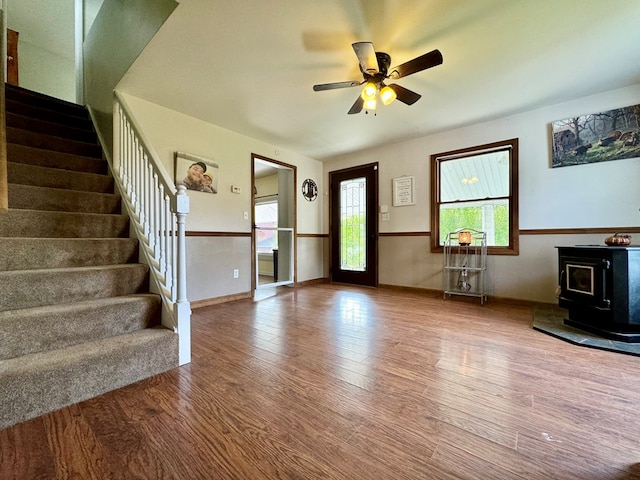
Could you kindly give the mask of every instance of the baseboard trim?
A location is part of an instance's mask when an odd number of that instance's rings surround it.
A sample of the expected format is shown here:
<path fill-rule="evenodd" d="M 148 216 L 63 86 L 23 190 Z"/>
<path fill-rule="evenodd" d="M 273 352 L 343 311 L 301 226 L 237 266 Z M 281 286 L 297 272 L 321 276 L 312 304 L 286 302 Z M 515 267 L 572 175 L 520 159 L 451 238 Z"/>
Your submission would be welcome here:
<path fill-rule="evenodd" d="M 489 295 L 488 300 L 494 303 L 518 306 L 534 307 L 557 306 L 557 304 L 537 301 L 505 297 L 493 296 Z M 444 294 L 443 290 L 433 289 L 418 287 L 403 286 L 387 284 L 379 284 L 377 288 L 384 289 L 417 293 L 423 293 L 430 296 L 439 296 L 444 298 Z M 478 297 L 452 296 L 451 298 L 447 298 L 448 301 L 452 299 L 466 301 L 478 301 Z"/>
<path fill-rule="evenodd" d="M 296 282 L 295 286 L 298 287 L 304 287 L 308 286 L 321 284 L 330 283 L 328 278 L 316 278 L 318 279 L 313 279 L 300 282 Z"/>
<path fill-rule="evenodd" d="M 253 297 L 252 292 L 247 291 L 241 293 L 206 299 L 191 302 L 191 308 L 195 309 Z M 538 307 L 557 306 L 557 304 L 537 301 L 495 296 L 488 296 L 489 303 L 505 304 L 517 306 Z M 394 291 L 400 291 L 425 294 L 431 297 L 445 297 L 442 290 L 419 287 L 406 286 L 387 284 L 379 284 L 377 288 Z M 316 285 L 333 283 L 327 278 L 318 278 L 300 282 L 296 282 L 293 286 L 297 288 L 302 287 L 306 287 Z M 477 301 L 476 297 L 453 296 L 448 300 Z"/>
<path fill-rule="evenodd" d="M 190 303 L 192 310 L 209 306 L 243 299 L 252 298 L 251 292 L 243 292 L 241 293 L 235 294 L 194 301 Z"/>
<path fill-rule="evenodd" d="M 192 310 L 214 305 L 245 299 L 252 298 L 253 296 L 252 292 L 248 291 L 235 294 L 211 298 L 193 301 L 190 304 Z M 303 287 L 320 284 L 329 283 L 328 278 L 319 278 L 296 283 L 292 285 L 295 287 Z"/>

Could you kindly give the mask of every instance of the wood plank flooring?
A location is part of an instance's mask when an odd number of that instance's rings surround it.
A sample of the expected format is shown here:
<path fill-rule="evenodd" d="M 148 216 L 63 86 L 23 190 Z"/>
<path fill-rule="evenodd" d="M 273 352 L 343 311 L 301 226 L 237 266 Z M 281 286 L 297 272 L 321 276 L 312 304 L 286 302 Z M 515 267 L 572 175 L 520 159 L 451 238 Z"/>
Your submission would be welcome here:
<path fill-rule="evenodd" d="M 640 357 L 579 347 L 531 329 L 532 307 L 467 301 L 385 289 L 364 289 L 332 285 L 317 285 L 300 288 L 283 288 L 274 294 L 194 310 L 192 334 L 193 362 L 186 366 L 0 432 L 0 479 L 452 479 L 617 480 L 640 479 Z"/>

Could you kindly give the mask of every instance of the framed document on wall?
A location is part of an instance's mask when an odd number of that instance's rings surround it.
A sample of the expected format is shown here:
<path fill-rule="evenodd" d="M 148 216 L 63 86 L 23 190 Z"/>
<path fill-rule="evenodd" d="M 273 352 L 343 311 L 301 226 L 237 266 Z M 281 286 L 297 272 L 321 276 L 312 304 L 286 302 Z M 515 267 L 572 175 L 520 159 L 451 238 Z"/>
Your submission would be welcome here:
<path fill-rule="evenodd" d="M 405 176 L 393 179 L 393 206 L 402 206 L 413 205 L 415 204 L 414 191 L 414 176 Z"/>

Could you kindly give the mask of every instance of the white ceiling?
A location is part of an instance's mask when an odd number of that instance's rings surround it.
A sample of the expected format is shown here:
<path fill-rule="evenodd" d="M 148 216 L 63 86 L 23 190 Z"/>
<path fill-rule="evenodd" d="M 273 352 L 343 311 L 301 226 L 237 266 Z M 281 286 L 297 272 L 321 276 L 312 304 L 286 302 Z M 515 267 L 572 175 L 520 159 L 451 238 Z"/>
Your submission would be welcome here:
<path fill-rule="evenodd" d="M 267 1 L 183 0 L 134 65 L 120 87 L 137 96 L 261 140 L 321 160 L 342 153 L 468 125 L 640 82 L 640 0 L 273 0 Z M 396 102 L 378 109 L 377 115 L 346 115 L 359 93 L 359 88 L 314 92 L 312 84 L 361 79 L 351 42 L 372 40 L 377 50 L 391 54 L 393 66 L 437 48 L 443 53 L 444 64 L 396 81 L 423 96 L 413 107 Z"/>
<path fill-rule="evenodd" d="M 417 137 L 501 117 L 640 82 L 640 0 L 235 0 L 183 0 L 126 75 L 119 88 L 136 96 L 266 142 L 321 160 L 343 153 Z M 423 95 L 412 107 L 398 102 L 378 108 L 377 115 L 346 115 L 359 93 L 358 88 L 313 92 L 313 84 L 362 79 L 351 43 L 356 41 L 373 41 L 377 50 L 389 53 L 395 66 L 436 48 L 443 53 L 444 64 L 396 81 L 401 85 Z M 38 2 L 51 5 L 51 0 L 8 0 Z"/>

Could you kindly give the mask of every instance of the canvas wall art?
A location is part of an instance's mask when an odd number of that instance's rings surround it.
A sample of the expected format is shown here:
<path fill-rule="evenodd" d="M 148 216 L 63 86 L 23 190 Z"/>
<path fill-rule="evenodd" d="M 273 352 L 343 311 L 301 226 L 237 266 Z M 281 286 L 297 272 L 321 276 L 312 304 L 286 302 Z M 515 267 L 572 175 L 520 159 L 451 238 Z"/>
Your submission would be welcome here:
<path fill-rule="evenodd" d="M 176 185 L 180 184 L 185 185 L 188 190 L 197 191 L 212 194 L 218 193 L 219 173 L 219 167 L 217 163 L 202 157 L 182 152 L 175 152 L 174 180 Z"/>
<path fill-rule="evenodd" d="M 552 167 L 557 167 L 588 164 L 607 161 L 640 157 L 640 104 L 627 107 L 564 119 L 552 123 Z"/>

